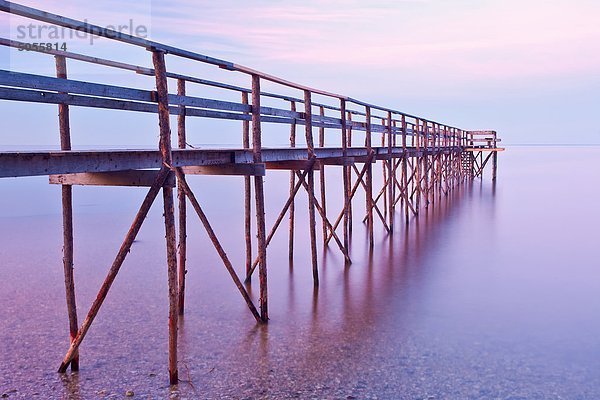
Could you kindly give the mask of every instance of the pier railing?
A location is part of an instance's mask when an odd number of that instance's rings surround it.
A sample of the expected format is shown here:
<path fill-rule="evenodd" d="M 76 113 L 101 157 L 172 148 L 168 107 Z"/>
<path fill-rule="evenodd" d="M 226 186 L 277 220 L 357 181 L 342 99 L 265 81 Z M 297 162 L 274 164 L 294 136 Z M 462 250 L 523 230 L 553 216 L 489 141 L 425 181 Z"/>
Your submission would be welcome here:
<path fill-rule="evenodd" d="M 289 214 L 289 254 L 292 261 L 294 250 L 294 198 L 302 188 L 308 196 L 311 260 L 314 284 L 318 286 L 316 214 L 321 217 L 323 247 L 333 240 L 349 265 L 352 224 L 352 202 L 359 188 L 364 188 L 369 246 L 374 247 L 374 223 L 379 221 L 387 234 L 394 233 L 397 204 L 401 209 L 406 223 L 424 207 L 451 191 L 465 180 L 480 175 L 491 156 L 495 180 L 498 137 L 494 131 L 470 131 L 389 108 L 292 82 L 237 64 L 6 1 L 0 0 L 0 11 L 105 38 L 147 50 L 152 67 L 144 66 L 51 48 L 34 47 L 8 38 L 0 38 L 0 45 L 12 48 L 23 48 L 55 57 L 56 77 L 0 69 L 0 100 L 58 105 L 61 151 L 0 152 L 0 177 L 50 175 L 50 183 L 62 185 L 63 227 L 63 259 L 71 343 L 59 370 L 78 369 L 78 349 L 105 299 L 158 193 L 163 192 L 169 291 L 169 370 L 171 383 L 177 383 L 177 318 L 184 311 L 186 260 L 186 213 L 188 202 L 193 207 L 228 272 L 255 319 L 260 322 L 268 322 L 267 289 L 267 247 L 285 216 Z M 79 326 L 77 318 L 73 269 L 73 226 L 72 185 L 148 186 L 148 192 L 84 321 Z M 257 266 L 259 278 L 259 308 L 255 305 L 223 248 L 199 202 L 186 180 L 186 174 L 240 175 L 244 177 L 244 214 L 247 284 Z M 158 150 L 71 150 L 70 106 L 157 114 L 160 137 Z M 207 148 L 195 149 L 187 144 L 186 118 L 207 118 L 242 122 L 241 147 L 232 149 Z M 146 89 L 77 80 L 68 77 L 67 60 L 92 64 L 152 77 Z M 270 231 L 266 231 L 263 178 L 267 169 L 282 169 L 290 172 L 289 196 Z M 165 56 L 183 58 L 247 76 L 250 83 L 245 87 L 175 72 L 167 69 Z M 335 220 L 328 218 L 325 190 L 325 165 L 342 166 L 343 207 Z M 290 144 L 284 148 L 263 148 L 263 124 L 286 125 Z M 237 93 L 238 101 L 188 95 L 191 84 Z M 252 252 L 251 183 L 254 187 L 258 256 L 254 258 Z M 383 188 L 374 193 L 373 166 L 379 160 L 382 166 Z M 170 115 L 177 115 L 177 149 L 172 149 Z M 338 146 L 325 145 L 325 129 L 339 133 Z M 280 90 L 263 92 L 260 84 L 273 83 Z M 178 225 L 176 232 L 173 189 L 176 184 Z M 314 170 L 319 172 L 320 193 L 315 193 Z M 304 139 L 297 138 L 296 126 L 304 126 Z M 261 99 L 268 99 L 277 106 L 262 106 Z M 169 91 L 169 80 L 177 86 L 176 92 Z M 298 91 L 297 96 L 288 95 L 290 91 Z M 487 158 L 483 159 L 483 151 L 489 151 Z M 312 128 L 319 129 L 316 139 Z"/>

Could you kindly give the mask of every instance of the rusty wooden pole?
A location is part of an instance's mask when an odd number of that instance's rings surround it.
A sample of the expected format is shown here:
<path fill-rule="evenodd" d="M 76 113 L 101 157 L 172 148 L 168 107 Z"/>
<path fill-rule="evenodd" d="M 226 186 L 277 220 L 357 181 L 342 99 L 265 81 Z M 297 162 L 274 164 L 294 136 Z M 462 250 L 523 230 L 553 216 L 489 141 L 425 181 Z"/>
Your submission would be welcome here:
<path fill-rule="evenodd" d="M 423 138 L 424 148 L 423 146 L 424 155 L 423 159 L 424 163 L 423 167 L 424 175 L 423 174 L 424 182 L 424 187 L 425 197 L 424 195 L 425 203 L 425 208 L 428 208 L 429 202 L 429 151 L 428 147 L 429 135 L 429 121 L 423 121 Z"/>
<path fill-rule="evenodd" d="M 347 148 L 352 147 L 352 113 L 349 111 L 347 111 L 348 122 L 347 129 L 348 132 L 347 137 Z M 348 219 L 348 229 L 349 241 L 352 235 L 353 221 L 352 200 L 348 204 L 348 213 L 347 211 Z M 352 184 L 352 169 L 350 164 L 346 165 L 347 183 L 346 191 L 350 192 Z"/>
<path fill-rule="evenodd" d="M 251 231 L 252 227 L 251 220 L 251 180 L 250 176 L 246 175 L 244 177 L 244 215 L 245 249 L 246 256 L 245 261 L 246 278 L 248 281 L 252 278 L 250 272 L 252 260 L 252 236 Z M 250 121 L 244 120 L 242 124 L 242 140 L 244 149 L 250 149 Z M 248 92 L 242 92 L 242 104 L 249 105 Z M 249 112 L 244 114 L 249 115 Z"/>
<path fill-rule="evenodd" d="M 295 201 L 293 196 L 289 208 L 289 229 L 288 252 L 288 257 L 290 264 L 290 266 L 293 261 L 294 247 L 294 233 L 295 205 Z M 290 133 L 290 147 L 296 147 L 296 119 L 294 118 L 291 124 Z M 295 174 L 294 170 L 290 170 L 290 197 L 295 187 Z M 296 112 L 296 102 L 291 100 L 290 107 L 292 112 Z"/>
<path fill-rule="evenodd" d="M 415 119 L 415 135 L 412 140 L 416 143 L 417 156 L 415 161 L 416 171 L 416 180 L 414 184 L 416 185 L 416 204 L 415 208 L 418 215 L 420 209 L 420 204 L 422 192 L 421 187 L 421 163 L 422 157 L 420 144 L 421 140 L 420 129 L 421 131 L 420 123 L 420 119 Z"/>
<path fill-rule="evenodd" d="M 372 171 L 372 163 L 370 159 L 366 173 L 366 198 L 367 218 L 369 241 L 369 247 L 373 249 L 374 243 L 374 231 L 373 208 L 373 194 Z M 367 105 L 365 108 L 366 120 L 366 124 L 365 126 L 366 130 L 365 145 L 370 156 L 373 151 L 372 148 L 371 117 L 371 108 Z"/>
<path fill-rule="evenodd" d="M 181 182 L 178 179 L 178 220 L 179 226 L 178 239 L 179 243 L 178 252 L 178 266 L 179 292 L 178 309 L 179 315 L 184 315 L 185 293 L 186 264 L 187 250 L 187 205 L 185 193 L 181 186 Z M 179 108 L 180 112 L 177 118 L 178 142 L 178 146 L 181 150 L 186 148 L 186 107 L 181 105 Z M 179 96 L 186 96 L 186 84 L 184 79 L 177 79 L 177 92 Z"/>
<path fill-rule="evenodd" d="M 432 123 L 431 134 L 431 145 L 432 149 L 431 154 L 432 154 L 431 169 L 431 181 L 430 185 L 431 191 L 431 201 L 432 205 L 435 203 L 436 191 L 438 183 L 438 161 L 437 136 L 437 127 L 436 123 Z"/>
<path fill-rule="evenodd" d="M 386 165 L 387 161 L 384 159 L 382 162 L 382 171 L 384 184 L 382 189 L 383 195 L 384 205 L 383 209 L 384 217 L 387 223 L 388 207 L 388 198 L 387 193 L 388 193 L 387 189 L 388 181 L 387 173 L 387 169 Z M 386 146 L 386 135 L 384 131 L 381 136 L 381 144 L 382 148 Z M 381 118 L 381 127 L 385 127 L 386 123 L 384 118 Z"/>
<path fill-rule="evenodd" d="M 67 310 L 69 322 L 70 342 L 73 343 L 78 331 L 78 326 L 73 266 L 74 260 L 73 231 L 72 185 L 62 185 L 62 206 L 63 228 L 63 263 Z M 71 150 L 69 107 L 67 104 L 58 104 L 59 116 L 59 126 L 61 150 Z M 67 71 L 66 60 L 64 56 L 55 56 L 57 78 L 67 79 Z M 79 371 L 79 355 L 77 351 L 73 357 L 71 364 L 71 371 Z"/>
<path fill-rule="evenodd" d="M 343 176 L 343 196 L 344 200 L 343 231 L 343 240 L 346 251 L 349 251 L 349 229 L 348 225 L 349 219 L 349 211 L 347 207 L 349 194 L 349 186 L 350 186 L 347 162 L 347 146 L 348 142 L 347 135 L 346 104 L 346 99 L 340 99 L 341 130 L 342 140 L 342 144 L 343 164 L 342 168 Z"/>
<path fill-rule="evenodd" d="M 402 128 L 402 147 L 403 151 L 402 166 L 402 180 L 404 189 L 405 197 L 405 201 L 404 205 L 405 211 L 405 219 L 407 224 L 409 221 L 409 195 L 408 178 L 407 153 L 407 136 L 406 138 L 407 130 L 406 118 L 403 114 L 401 118 Z"/>
<path fill-rule="evenodd" d="M 177 358 L 178 315 L 177 248 L 174 215 L 173 188 L 164 185 L 163 190 L 164 214 L 167 251 L 169 306 L 169 375 L 171 384 L 178 384 Z M 160 136 L 159 145 L 164 167 L 172 168 L 170 117 L 169 110 L 167 76 L 164 52 L 153 49 L 152 53 L 156 82 Z"/>
<path fill-rule="evenodd" d="M 325 167 L 324 163 L 320 163 L 319 167 L 320 175 L 320 194 L 321 206 L 324 214 L 326 215 L 326 196 L 325 173 Z M 319 147 L 324 147 L 325 143 L 325 129 L 322 125 L 319 129 Z M 326 245 L 327 231 L 327 222 L 325 218 L 322 218 L 322 231 L 324 247 Z M 323 106 L 319 107 L 321 117 L 325 117 L 325 111 Z"/>
<path fill-rule="evenodd" d="M 492 181 L 496 181 L 497 175 L 497 159 L 498 153 L 495 149 L 493 152 L 492 161 Z M 493 139 L 494 137 L 493 144 L 493 148 L 496 149 L 497 147 L 496 133 L 494 130 L 493 135 Z"/>
<path fill-rule="evenodd" d="M 307 175 L 308 181 L 308 190 L 309 226 L 311 245 L 311 252 L 313 276 L 313 282 L 315 287 L 319 285 L 316 236 L 315 202 L 314 195 L 314 171 L 313 166 L 311 166 Z M 307 90 L 304 91 L 305 133 L 307 146 L 308 158 L 312 160 L 315 156 L 312 128 L 312 107 L 311 92 Z"/>
<path fill-rule="evenodd" d="M 387 159 L 388 165 L 388 206 L 389 222 L 390 234 L 393 234 L 394 224 L 394 174 L 392 152 L 392 147 L 393 141 L 392 137 L 393 133 L 392 114 L 389 110 L 387 114 L 388 118 L 388 160 Z"/>
<path fill-rule="evenodd" d="M 256 206 L 259 267 L 260 299 L 260 311 L 261 319 L 264 323 L 268 321 L 268 300 L 267 277 L 266 235 L 263 177 L 256 175 L 254 179 Z M 260 83 L 260 77 L 257 75 L 252 75 L 252 128 L 253 150 L 253 159 L 255 163 L 262 163 L 261 122 L 260 99 L 261 94 Z"/>

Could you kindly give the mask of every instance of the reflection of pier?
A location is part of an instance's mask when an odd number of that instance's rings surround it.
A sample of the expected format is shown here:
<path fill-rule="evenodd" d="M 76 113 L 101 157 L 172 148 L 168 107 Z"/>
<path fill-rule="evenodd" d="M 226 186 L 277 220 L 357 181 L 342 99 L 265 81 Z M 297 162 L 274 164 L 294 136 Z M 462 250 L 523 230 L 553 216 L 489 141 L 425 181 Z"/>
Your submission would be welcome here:
<path fill-rule="evenodd" d="M 51 49 L 36 49 L 41 53 L 55 56 L 57 78 L 14 71 L 0 71 L 0 99 L 31 103 L 58 104 L 61 151 L 0 153 L 0 177 L 50 175 L 50 183 L 62 185 L 64 236 L 64 270 L 71 339 L 71 345 L 59 369 L 78 369 L 78 349 L 105 299 L 158 193 L 163 195 L 169 287 L 169 367 L 171 383 L 177 383 L 177 343 L 178 315 L 184 312 L 186 259 L 186 208 L 189 201 L 201 221 L 237 288 L 258 322 L 268 322 L 267 283 L 267 246 L 286 216 L 289 223 L 289 257 L 294 255 L 295 198 L 300 190 L 308 194 L 311 257 L 314 285 L 318 286 L 317 230 L 322 231 L 323 245 L 327 246 L 332 240 L 350 265 L 349 246 L 354 217 L 358 212 L 351 207 L 360 188 L 365 194 L 366 209 L 360 213 L 367 225 L 369 247 L 374 246 L 373 227 L 377 223 L 393 234 L 396 215 L 402 215 L 406 220 L 448 195 L 466 180 L 481 176 L 488 161 L 492 160 L 492 175 L 495 180 L 498 150 L 496 133 L 492 131 L 467 131 L 384 107 L 290 82 L 237 64 L 111 31 L 103 28 L 5 1 L 0 1 L 0 10 L 24 17 L 109 38 L 151 52 L 153 68 Z M 148 192 L 83 323 L 78 325 L 73 270 L 73 230 L 72 185 L 149 186 Z M 244 203 L 245 207 L 246 283 L 250 283 L 254 270 L 258 267 L 260 304 L 256 307 L 223 248 L 199 202 L 186 180 L 187 174 L 242 175 L 245 181 Z M 86 107 L 158 114 L 160 139 L 158 150 L 72 151 L 69 115 L 71 107 Z M 187 145 L 186 119 L 194 117 L 240 121 L 242 128 L 239 149 L 193 149 Z M 67 60 L 104 66 L 155 77 L 148 81 L 149 90 L 67 79 Z M 166 55 L 209 64 L 247 75 L 251 80 L 251 89 L 166 71 Z M 289 196 L 269 233 L 265 223 L 263 178 L 269 169 L 290 170 Z M 340 166 L 343 172 L 339 182 L 327 181 L 329 185 L 339 185 L 343 198 L 343 208 L 335 213 L 327 209 L 325 169 Z M 289 148 L 262 148 L 263 124 L 280 124 L 289 128 Z M 190 85 L 204 85 L 239 95 L 239 102 L 190 96 L 185 93 Z M 254 187 L 258 256 L 254 260 L 252 252 L 251 192 Z M 298 97 L 261 91 L 263 81 L 300 92 Z M 177 115 L 177 149 L 171 149 L 170 115 Z M 325 130 L 338 133 L 338 146 L 325 146 Z M 0 44 L 18 49 L 22 43 L 0 37 Z M 382 188 L 375 188 L 373 178 L 381 164 Z M 169 80 L 177 85 L 177 94 L 169 93 Z M 177 187 L 177 228 L 173 190 Z M 261 106 L 264 98 L 278 106 Z M 304 126 L 304 135 L 297 135 L 297 125 Z M 317 191 L 314 170 L 319 172 Z M 313 128 L 318 128 L 318 138 L 314 137 Z M 322 226 L 317 229 L 317 214 Z"/>

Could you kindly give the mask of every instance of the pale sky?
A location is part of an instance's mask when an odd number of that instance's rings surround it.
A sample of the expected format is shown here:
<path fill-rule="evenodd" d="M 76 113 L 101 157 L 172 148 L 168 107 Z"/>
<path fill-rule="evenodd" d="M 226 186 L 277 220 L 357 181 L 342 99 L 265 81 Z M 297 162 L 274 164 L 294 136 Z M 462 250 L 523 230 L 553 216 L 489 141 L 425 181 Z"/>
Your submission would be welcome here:
<path fill-rule="evenodd" d="M 104 26 L 134 21 L 149 28 L 151 39 L 244 65 L 294 81 L 469 129 L 495 129 L 508 145 L 541 143 L 600 144 L 600 127 L 596 121 L 600 104 L 600 2 L 596 0 L 494 0 L 334 1 L 314 0 L 292 1 L 202 1 L 182 0 L 166 2 L 123 1 L 21 0 L 23 4 Z M 123 51 L 104 40 L 99 44 L 77 47 L 77 51 L 145 65 L 150 61 L 146 54 Z M 22 61 L 30 56 L 12 52 L 8 68 L 51 75 L 53 71 L 32 61 Z M 172 61 L 176 72 L 196 72 L 206 79 L 221 79 L 224 71 Z M 22 19 L 4 20 L 2 36 L 15 35 L 15 27 Z M 18 144 L 23 136 L 11 134 L 0 139 L 0 144 Z M 28 144 L 55 142 L 33 134 L 26 140 Z M 248 83 L 244 76 L 230 77 L 236 83 Z M 13 110 L 1 101 L 0 110 Z M 83 142 L 94 143 L 93 136 L 88 135 Z M 10 122 L 20 126 L 22 119 Z M 31 121 L 28 129 L 36 130 Z"/>

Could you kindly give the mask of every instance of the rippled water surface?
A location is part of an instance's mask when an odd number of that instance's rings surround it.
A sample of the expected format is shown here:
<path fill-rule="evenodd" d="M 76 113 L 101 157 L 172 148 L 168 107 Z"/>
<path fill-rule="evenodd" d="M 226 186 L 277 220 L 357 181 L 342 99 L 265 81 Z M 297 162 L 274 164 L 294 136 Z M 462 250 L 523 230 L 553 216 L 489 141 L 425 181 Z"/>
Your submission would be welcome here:
<path fill-rule="evenodd" d="M 444 198 L 406 226 L 400 217 L 392 238 L 377 224 L 374 254 L 367 252 L 361 202 L 356 204 L 352 248 L 353 264 L 346 269 L 334 243 L 324 254 L 319 246 L 321 287 L 313 290 L 304 193 L 296 205 L 299 215 L 294 265 L 288 263 L 286 225 L 277 234 L 268 252 L 270 324 L 257 326 L 197 220 L 190 217 L 189 258 L 186 313 L 180 327 L 180 386 L 170 389 L 167 374 L 167 298 L 164 238 L 160 204 L 155 205 L 96 320 L 81 347 L 81 372 L 60 375 L 55 372 L 69 344 L 61 259 L 60 188 L 46 184 L 47 178 L 0 180 L 0 394 L 13 398 L 123 398 L 129 389 L 139 398 L 155 398 L 496 399 L 600 399 L 600 280 L 599 243 L 600 147 L 513 147 L 500 156 L 498 183 L 494 187 L 486 176 Z M 81 320 L 89 307 L 144 194 L 144 189 L 75 187 L 75 267 L 78 308 Z M 242 178 L 192 177 L 190 181 L 239 273 L 243 270 Z M 266 177 L 268 227 L 286 200 L 287 172 L 272 172 Z M 339 212 L 338 186 L 330 185 L 329 215 Z M 332 167 L 328 177 L 334 183 L 340 172 Z M 255 300 L 259 285 L 256 278 L 251 288 Z"/>

